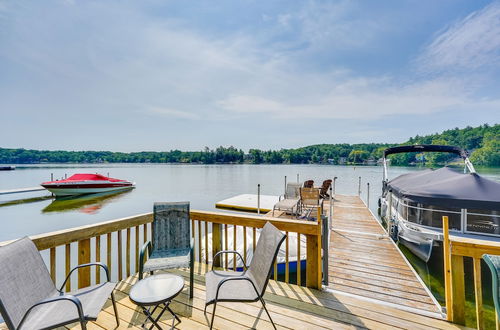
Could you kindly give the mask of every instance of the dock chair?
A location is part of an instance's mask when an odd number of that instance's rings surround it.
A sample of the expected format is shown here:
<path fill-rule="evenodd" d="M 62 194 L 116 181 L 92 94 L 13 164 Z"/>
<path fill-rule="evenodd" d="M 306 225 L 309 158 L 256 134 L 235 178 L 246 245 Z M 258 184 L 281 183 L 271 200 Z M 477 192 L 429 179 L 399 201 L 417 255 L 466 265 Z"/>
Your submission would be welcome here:
<path fill-rule="evenodd" d="M 324 180 L 320 189 L 320 197 L 324 199 L 328 198 L 330 197 L 328 193 L 328 191 L 331 185 L 332 181 L 331 179 L 327 179 L 329 180 Z"/>
<path fill-rule="evenodd" d="M 280 198 L 279 202 L 273 206 L 272 216 L 274 216 L 274 210 L 282 210 L 290 212 L 292 214 L 298 214 L 299 208 L 300 192 L 299 194 L 300 188 L 300 184 L 296 183 L 287 183 L 285 194 L 283 195 L 283 199 Z"/>
<path fill-rule="evenodd" d="M 213 270 L 212 264 L 212 271 L 205 274 L 206 290 L 206 295 L 205 314 L 208 305 L 214 304 L 210 327 L 212 329 L 214 322 L 216 307 L 218 302 L 255 302 L 260 300 L 274 328 L 276 327 L 266 307 L 263 297 L 272 271 L 273 265 L 279 251 L 281 245 L 287 236 L 269 222 L 267 222 L 261 232 L 259 238 L 258 242 L 249 266 L 246 266 L 242 257 L 237 251 L 220 251 L 212 258 L 214 260 L 223 254 L 232 253 L 238 255 L 244 266 L 244 271 L 240 272 Z"/>
<path fill-rule="evenodd" d="M 320 196 L 320 188 L 300 188 L 300 208 L 305 219 L 309 219 L 311 215 L 312 211 L 322 206 L 323 201 Z"/>
<path fill-rule="evenodd" d="M 485 254 L 482 258 L 486 263 L 489 267 L 492 275 L 492 283 L 493 299 L 497 315 L 500 320 L 500 262 L 500 256 L 494 255 Z"/>
<path fill-rule="evenodd" d="M 36 246 L 29 238 L 25 237 L 0 248 L 0 312 L 8 328 L 12 330 L 17 329 L 51 329 L 79 321 L 82 329 L 86 329 L 86 323 L 97 319 L 99 313 L 110 296 L 111 298 L 117 324 L 119 326 L 119 320 L 117 312 L 115 299 L 113 293 L 116 283 L 110 282 L 109 272 L 107 266 L 101 263 L 91 263 L 79 265 L 72 269 L 59 289 L 55 285 Z M 107 282 L 66 293 L 62 290 L 72 274 L 76 269 L 90 266 L 103 267 L 107 277 Z"/>
<path fill-rule="evenodd" d="M 190 298 L 193 298 L 194 258 L 194 251 L 193 253 L 194 242 L 191 235 L 190 226 L 190 219 L 189 202 L 179 202 L 169 203 L 163 202 L 161 203 L 154 203 L 154 219 L 152 225 L 152 241 L 147 241 L 143 246 L 140 253 L 139 262 L 139 279 L 142 279 L 144 272 L 148 272 L 152 275 L 154 271 L 190 267 Z M 146 253 L 149 258 L 145 261 Z"/>
<path fill-rule="evenodd" d="M 305 182 L 304 180 L 303 187 L 306 188 L 313 188 L 314 182 L 314 180 L 306 180 Z"/>

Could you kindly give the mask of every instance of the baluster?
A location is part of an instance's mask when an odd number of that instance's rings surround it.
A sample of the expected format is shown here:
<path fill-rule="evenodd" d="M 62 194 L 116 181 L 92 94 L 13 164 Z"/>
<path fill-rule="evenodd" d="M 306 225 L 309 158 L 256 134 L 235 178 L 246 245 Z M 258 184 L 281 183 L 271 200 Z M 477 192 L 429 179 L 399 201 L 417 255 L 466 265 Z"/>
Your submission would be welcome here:
<path fill-rule="evenodd" d="M 198 245 L 198 262 L 202 263 L 202 244 L 201 239 L 202 235 L 201 230 L 201 220 L 198 220 Z"/>
<path fill-rule="evenodd" d="M 245 226 L 243 226 L 243 259 L 245 264 L 247 264 L 247 242 L 246 231 L 247 227 Z"/>
<path fill-rule="evenodd" d="M 147 242 L 148 240 L 148 236 L 147 238 L 148 234 L 147 236 L 148 230 L 147 223 L 145 224 L 143 224 L 143 244 Z"/>
<path fill-rule="evenodd" d="M 205 221 L 205 262 L 208 266 L 209 253 L 208 248 L 208 223 L 209 222 Z"/>
<path fill-rule="evenodd" d="M 473 260 L 474 282 L 475 291 L 476 309 L 477 329 L 484 329 L 483 306 L 482 300 L 483 300 L 482 290 L 481 273 L 481 258 L 474 257 Z"/>
<path fill-rule="evenodd" d="M 56 283 L 56 249 L 57 248 L 53 247 L 51 248 L 50 249 L 50 275 L 53 282 Z"/>
<path fill-rule="evenodd" d="M 139 268 L 139 230 L 139 226 L 136 226 L 135 229 L 135 272 L 137 272 Z"/>
<path fill-rule="evenodd" d="M 193 240 L 195 237 L 195 220 L 192 219 L 191 222 L 191 226 L 192 230 L 191 232 Z"/>
<path fill-rule="evenodd" d="M 233 250 L 236 251 L 237 249 L 237 227 L 238 226 L 234 225 L 233 238 Z M 233 270 L 236 271 L 237 256 L 234 253 L 233 256 Z"/>
<path fill-rule="evenodd" d="M 110 277 L 111 276 L 112 270 L 112 233 L 107 233 L 107 252 L 106 250 L 107 256 L 107 265 L 109 273 Z"/>
<path fill-rule="evenodd" d="M 273 278 L 276 282 L 278 278 L 277 257 L 274 261 L 274 267 Z"/>
<path fill-rule="evenodd" d="M 96 236 L 95 245 L 96 262 L 100 262 L 100 235 L 98 236 Z M 95 274 L 96 284 L 99 284 L 100 282 L 100 275 L 101 267 L 97 266 L 95 266 Z"/>
<path fill-rule="evenodd" d="M 127 277 L 130 277 L 131 267 L 130 244 L 131 236 L 131 230 L 129 226 L 126 231 L 126 271 Z"/>
<path fill-rule="evenodd" d="M 66 277 L 68 276 L 71 270 L 71 246 L 70 244 L 66 244 L 65 247 L 65 271 Z M 65 289 L 67 292 L 71 291 L 71 279 L 70 279 L 66 282 L 66 286 Z"/>
<path fill-rule="evenodd" d="M 285 244 L 286 242 L 285 251 L 286 249 L 285 258 L 285 282 L 288 283 L 289 283 L 289 234 L 290 233 L 286 232 L 286 239 Z"/>
<path fill-rule="evenodd" d="M 301 286 L 301 244 L 300 233 L 297 233 L 297 285 Z"/>
<path fill-rule="evenodd" d="M 121 230 L 118 230 L 117 234 L 118 236 L 118 279 L 120 282 L 123 278 L 122 267 L 122 235 Z"/>
<path fill-rule="evenodd" d="M 228 250 L 228 231 L 227 224 L 224 224 L 224 250 Z M 225 263 L 224 261 L 225 267 L 226 270 L 228 267 L 228 260 L 227 253 L 224 257 Z"/>
<path fill-rule="evenodd" d="M 253 251 L 255 251 L 256 247 L 256 229 L 255 227 L 251 228 L 253 229 Z"/>
<path fill-rule="evenodd" d="M 85 264 L 91 262 L 91 256 L 90 239 L 84 239 L 79 241 L 78 242 L 78 264 Z M 86 267 L 78 269 L 78 288 L 82 288 L 85 287 L 90 286 L 90 267 Z"/>

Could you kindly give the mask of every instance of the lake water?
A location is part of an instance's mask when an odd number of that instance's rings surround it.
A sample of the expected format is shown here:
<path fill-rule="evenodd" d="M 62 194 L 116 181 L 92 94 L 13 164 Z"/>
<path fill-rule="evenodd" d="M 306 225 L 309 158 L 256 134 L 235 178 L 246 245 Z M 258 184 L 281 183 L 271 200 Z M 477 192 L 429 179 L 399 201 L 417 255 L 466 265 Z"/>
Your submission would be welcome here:
<path fill-rule="evenodd" d="M 193 165 L 159 164 L 124 164 L 86 165 L 76 164 L 74 165 L 49 165 L 25 166 L 19 165 L 15 171 L 0 171 L 0 190 L 31 187 L 50 180 L 51 174 L 57 179 L 77 173 L 98 173 L 136 182 L 136 189 L 119 194 L 99 197 L 87 197 L 64 201 L 50 199 L 40 200 L 35 199 L 27 203 L 0 206 L 0 221 L 2 225 L 0 232 L 0 241 L 94 223 L 152 211 L 153 203 L 157 201 L 191 201 L 191 209 L 214 210 L 216 202 L 239 194 L 257 194 L 257 184 L 261 184 L 261 193 L 265 195 L 283 195 L 285 175 L 289 182 L 297 180 L 297 173 L 301 182 L 307 179 L 313 179 L 318 186 L 324 180 L 337 176 L 336 185 L 336 193 L 357 194 L 358 188 L 358 176 L 362 177 L 362 196 L 366 199 L 366 183 L 370 182 L 370 205 L 376 213 L 377 199 L 381 189 L 382 167 L 372 166 L 355 167 L 351 166 L 307 165 Z M 42 192 L 26 194 L 0 195 L 0 203 L 12 199 L 48 195 Z M 412 168 L 393 167 L 390 172 L 392 177 L 416 169 Z"/>
<path fill-rule="evenodd" d="M 52 175 L 57 179 L 77 173 L 98 173 L 136 182 L 136 188 L 130 191 L 112 195 L 96 197 L 93 196 L 63 201 L 56 200 L 41 192 L 26 194 L 30 197 L 48 196 L 44 199 L 35 198 L 30 201 L 17 204 L 5 204 L 6 200 L 22 197 L 16 194 L 0 196 L 0 241 L 110 220 L 152 211 L 153 203 L 157 201 L 191 201 L 191 209 L 215 210 L 215 202 L 240 194 L 257 194 L 257 184 L 261 184 L 261 193 L 265 195 L 281 195 L 284 190 L 284 176 L 290 182 L 296 182 L 298 173 L 300 182 L 312 178 L 318 186 L 323 180 L 336 178 L 336 193 L 354 195 L 358 193 L 358 178 L 361 177 L 362 198 L 366 201 L 367 183 L 370 183 L 370 208 L 377 215 L 377 201 L 381 191 L 382 167 L 378 166 L 291 165 L 194 165 L 160 164 L 130 164 L 66 165 L 39 165 L 31 166 L 19 165 L 15 171 L 0 171 L 0 190 L 33 187 L 44 181 L 49 181 Z M 435 252 L 429 265 L 422 262 L 403 249 L 408 258 L 437 298 L 441 301 L 443 292 L 442 277 L 442 258 Z M 500 168 L 477 168 L 478 172 L 487 177 L 500 181 Z M 420 169 L 413 167 L 389 167 L 389 177 L 393 178 L 401 174 Z"/>

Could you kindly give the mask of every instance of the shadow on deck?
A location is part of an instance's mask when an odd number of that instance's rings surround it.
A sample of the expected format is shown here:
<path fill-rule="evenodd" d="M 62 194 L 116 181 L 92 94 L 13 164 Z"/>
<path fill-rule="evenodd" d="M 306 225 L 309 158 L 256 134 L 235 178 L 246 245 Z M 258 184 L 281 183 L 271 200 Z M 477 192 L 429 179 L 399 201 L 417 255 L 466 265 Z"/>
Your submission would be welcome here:
<path fill-rule="evenodd" d="M 267 289 L 265 299 L 269 310 L 278 328 L 299 329 L 322 329 L 368 328 L 387 329 L 399 328 L 414 329 L 449 329 L 458 327 L 445 321 L 362 300 L 349 295 L 314 290 L 271 280 Z M 212 307 L 208 307 L 206 316 L 203 311 L 205 300 L 205 284 L 204 273 L 207 265 L 197 263 L 195 271 L 195 284 L 194 297 L 191 301 L 188 296 L 189 272 L 185 270 L 175 270 L 171 272 L 185 277 L 186 285 L 182 293 L 176 297 L 170 306 L 180 317 L 183 322 L 175 324 L 177 329 L 193 329 L 208 328 Z M 272 329 L 272 325 L 269 321 L 260 303 L 219 303 L 217 309 L 214 328 L 225 329 L 246 329 L 250 328 L 265 329 Z M 145 317 L 140 308 L 133 304 L 128 297 L 129 290 L 137 280 L 137 276 L 132 276 L 118 283 L 115 294 L 117 299 L 119 315 L 121 322 L 119 329 L 132 328 L 140 328 Z M 112 329 L 116 327 L 111 301 L 108 302 L 96 321 L 88 324 L 88 329 Z M 164 314 L 161 319 L 161 324 L 166 329 L 170 328 L 172 321 L 172 316 Z M 79 329 L 79 324 L 67 327 Z"/>

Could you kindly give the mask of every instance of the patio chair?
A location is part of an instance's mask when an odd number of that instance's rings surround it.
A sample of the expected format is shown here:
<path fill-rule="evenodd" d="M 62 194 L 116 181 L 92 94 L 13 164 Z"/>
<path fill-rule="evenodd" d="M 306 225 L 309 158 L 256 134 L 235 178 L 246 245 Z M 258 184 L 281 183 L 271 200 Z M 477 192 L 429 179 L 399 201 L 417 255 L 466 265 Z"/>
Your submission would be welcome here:
<path fill-rule="evenodd" d="M 6 324 L 9 329 L 50 329 L 76 322 L 80 323 L 82 329 L 86 329 L 86 323 L 97 319 L 99 313 L 110 296 L 112 301 L 117 325 L 119 325 L 119 320 L 117 312 L 115 299 L 113 293 L 116 283 L 110 282 L 108 268 L 103 263 L 92 263 L 79 265 L 72 269 L 59 289 L 55 285 L 36 246 L 29 238 L 25 237 L 0 248 L 0 312 Z M 107 277 L 107 282 L 91 286 L 67 293 L 63 292 L 63 288 L 73 272 L 77 269 L 90 266 L 103 267 Z"/>
<path fill-rule="evenodd" d="M 328 198 L 330 197 L 328 193 L 328 191 L 331 185 L 332 181 L 331 179 L 327 179 L 329 180 L 324 180 L 320 189 L 320 197 L 324 199 Z"/>
<path fill-rule="evenodd" d="M 280 197 L 279 202 L 274 205 L 273 208 L 272 216 L 274 216 L 274 210 L 283 210 L 288 211 L 292 214 L 298 214 L 299 209 L 300 189 L 300 184 L 296 183 L 287 183 L 286 190 L 282 200 Z"/>
<path fill-rule="evenodd" d="M 206 296 L 205 313 L 208 305 L 214 304 L 210 327 L 213 327 L 217 302 L 255 302 L 260 300 L 274 328 L 276 327 L 266 307 L 263 297 L 270 277 L 274 262 L 276 258 L 281 245 L 285 239 L 285 235 L 269 222 L 267 222 L 261 232 L 254 254 L 248 267 L 245 264 L 241 255 L 236 251 L 220 251 L 212 258 L 215 259 L 223 254 L 232 253 L 238 256 L 242 261 L 245 269 L 241 272 L 213 270 L 207 273 L 205 278 L 206 286 Z"/>
<path fill-rule="evenodd" d="M 489 267 L 492 275 L 492 283 L 493 299 L 497 315 L 500 320 L 500 271 L 499 273 L 500 267 L 500 256 L 494 255 L 485 254 L 482 258 L 486 263 Z"/>
<path fill-rule="evenodd" d="M 314 180 L 306 180 L 305 182 L 304 180 L 303 187 L 306 188 L 313 188 L 314 182 Z"/>
<path fill-rule="evenodd" d="M 154 219 L 152 225 L 152 241 L 147 241 L 143 246 L 140 253 L 139 262 L 139 279 L 142 279 L 144 272 L 148 272 L 152 275 L 154 271 L 190 267 L 190 298 L 193 298 L 194 262 L 194 251 L 193 253 L 194 242 L 191 235 L 190 226 L 190 219 L 189 202 L 163 202 L 161 203 L 154 203 Z M 145 261 L 146 253 L 149 258 Z"/>
<path fill-rule="evenodd" d="M 322 203 L 323 201 L 320 196 L 320 188 L 300 188 L 300 210 L 305 211 L 304 218 L 308 219 L 310 216 L 313 210 L 319 208 L 317 207 L 322 207 Z"/>

